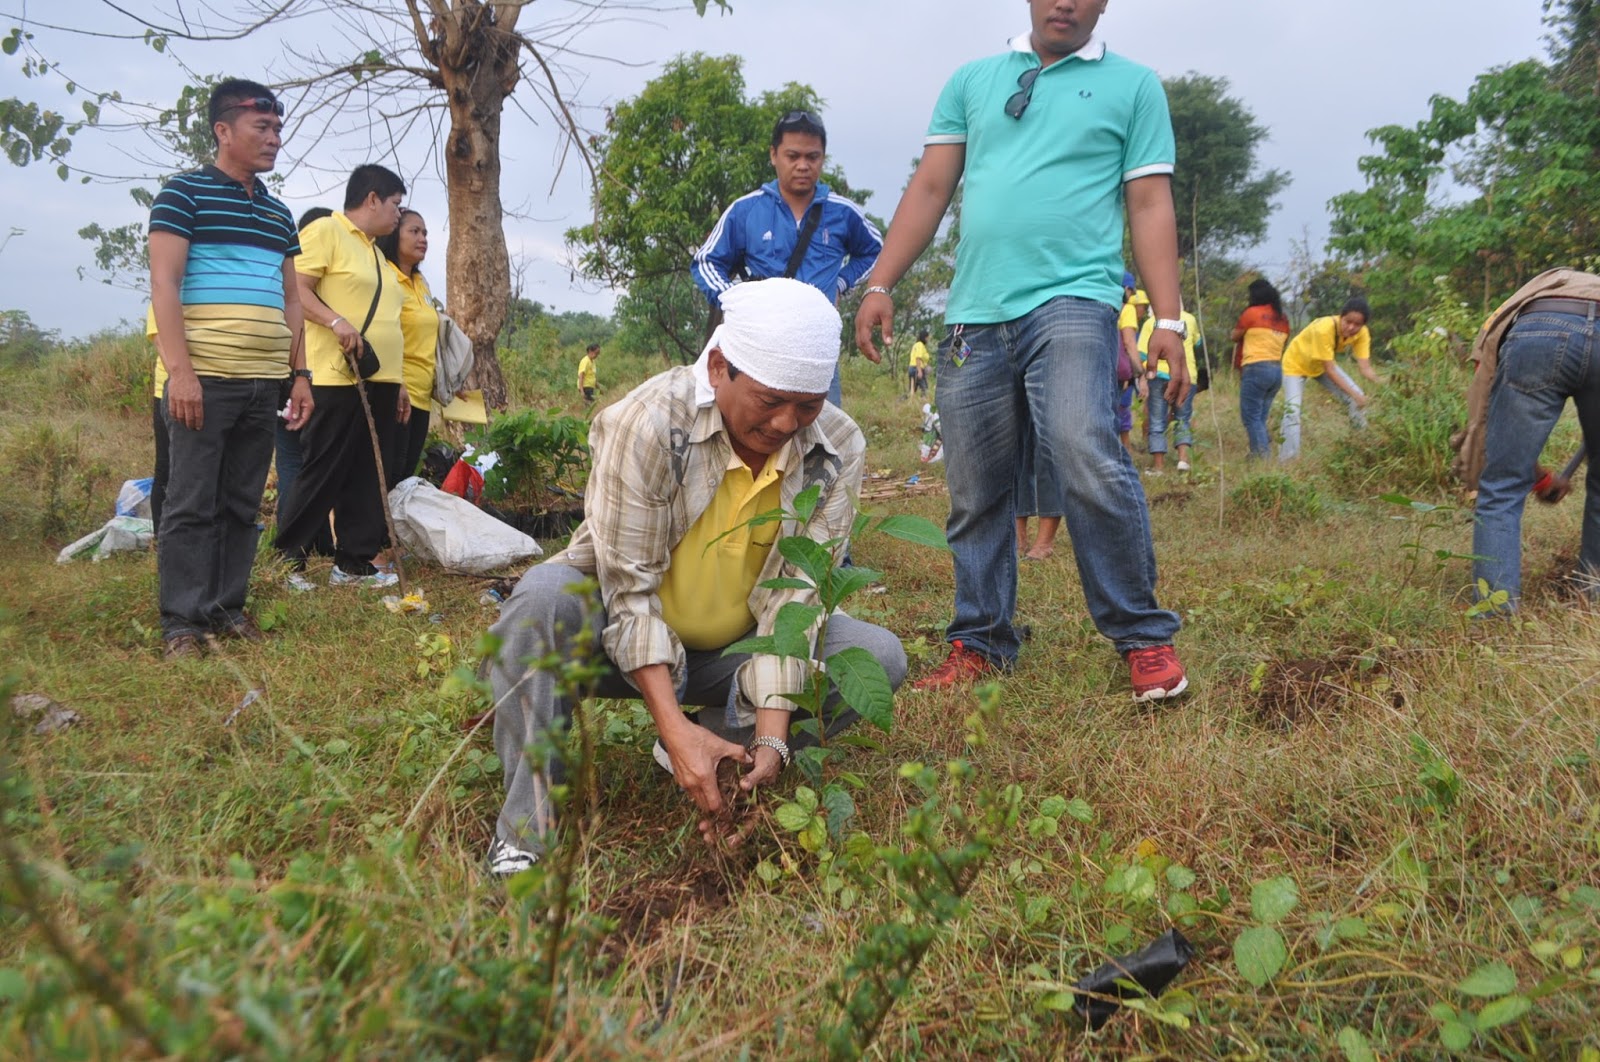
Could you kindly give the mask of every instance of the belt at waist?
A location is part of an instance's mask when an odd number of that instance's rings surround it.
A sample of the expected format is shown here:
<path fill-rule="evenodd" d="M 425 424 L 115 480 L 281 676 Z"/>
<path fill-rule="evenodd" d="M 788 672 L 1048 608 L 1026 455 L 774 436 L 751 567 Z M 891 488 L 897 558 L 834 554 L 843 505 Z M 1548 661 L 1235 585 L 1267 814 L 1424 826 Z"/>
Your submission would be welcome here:
<path fill-rule="evenodd" d="M 1560 313 L 1589 318 L 1595 317 L 1600 306 L 1594 300 L 1562 297 L 1545 297 L 1532 300 L 1520 309 L 1519 316 L 1535 312 Z"/>

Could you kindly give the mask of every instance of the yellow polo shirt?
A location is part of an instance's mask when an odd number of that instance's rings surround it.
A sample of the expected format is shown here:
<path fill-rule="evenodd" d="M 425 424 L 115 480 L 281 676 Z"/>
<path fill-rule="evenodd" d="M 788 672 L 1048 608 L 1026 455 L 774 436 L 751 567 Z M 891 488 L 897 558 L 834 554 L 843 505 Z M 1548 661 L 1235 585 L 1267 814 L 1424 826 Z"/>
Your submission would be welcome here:
<path fill-rule="evenodd" d="M 1347 352 L 1357 359 L 1365 361 L 1370 358 L 1371 344 L 1369 329 L 1364 325 L 1351 339 L 1345 340 L 1338 332 L 1339 316 L 1327 316 L 1312 321 L 1288 344 L 1283 357 L 1283 371 L 1285 375 L 1308 378 L 1317 378 L 1323 374 L 1326 363 L 1331 362 L 1339 352 Z"/>
<path fill-rule="evenodd" d="M 583 388 L 596 388 L 597 375 L 594 360 L 586 353 L 581 359 L 578 365 L 578 387 Z"/>
<path fill-rule="evenodd" d="M 302 253 L 294 261 L 298 273 L 315 279 L 318 298 L 359 331 L 372 304 L 375 285 L 382 270 L 382 291 L 373 319 L 364 333 L 380 359 L 380 370 L 370 381 L 377 383 L 402 383 L 406 344 L 400 320 L 406 293 L 395 280 L 395 272 L 371 240 L 340 211 L 311 223 L 300 235 Z M 307 363 L 317 386 L 350 386 L 357 382 L 331 329 L 308 320 L 306 324 Z"/>
<path fill-rule="evenodd" d="M 1191 383 L 1197 379 L 1197 368 L 1196 349 L 1199 327 L 1196 318 L 1187 311 L 1180 311 L 1180 318 L 1185 326 L 1185 335 L 1183 339 L 1186 363 Z M 1138 348 L 1142 356 L 1147 355 L 1149 342 L 1154 330 L 1155 318 L 1148 315 L 1140 330 L 1138 341 Z M 1158 359 L 1155 370 L 1159 376 L 1170 378 L 1170 368 L 1166 359 Z"/>
<path fill-rule="evenodd" d="M 406 297 L 399 316 L 404 342 L 403 381 L 412 405 L 416 409 L 426 411 L 431 404 L 439 337 L 439 314 L 432 301 L 432 293 L 419 269 L 408 277 L 390 262 L 390 278 L 399 286 Z"/>
<path fill-rule="evenodd" d="M 169 375 L 158 350 L 155 359 L 153 374 L 153 398 L 160 400 L 164 394 L 164 388 Z M 147 337 L 154 345 L 158 335 L 158 330 L 152 305 L 147 308 L 145 331 Z"/>
<path fill-rule="evenodd" d="M 909 356 L 909 367 L 914 368 L 926 368 L 930 366 L 930 354 L 927 347 L 919 339 L 912 347 Z"/>
<path fill-rule="evenodd" d="M 1120 310 L 1117 325 L 1119 333 L 1124 329 L 1139 329 L 1141 323 L 1138 316 L 1138 306 L 1143 305 L 1148 306 L 1148 299 L 1146 295 L 1141 301 L 1140 297 L 1144 294 L 1141 290 L 1134 298 L 1125 302 Z"/>
<path fill-rule="evenodd" d="M 756 621 L 747 604 L 780 531 L 778 521 L 750 526 L 751 517 L 780 508 L 785 448 L 769 458 L 759 474 L 754 474 L 736 454 L 730 454 L 729 465 L 711 502 L 674 549 L 658 590 L 663 619 L 687 650 L 721 650 L 752 630 Z"/>

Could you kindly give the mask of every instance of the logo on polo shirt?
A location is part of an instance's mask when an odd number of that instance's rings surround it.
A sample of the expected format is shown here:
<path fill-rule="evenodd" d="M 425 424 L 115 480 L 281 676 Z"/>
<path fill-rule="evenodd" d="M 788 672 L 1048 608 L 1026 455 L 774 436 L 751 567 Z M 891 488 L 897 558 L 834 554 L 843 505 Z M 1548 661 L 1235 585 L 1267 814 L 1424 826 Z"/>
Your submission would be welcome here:
<path fill-rule="evenodd" d="M 1087 99 L 1092 98 L 1092 92 L 1087 89 L 1081 89 L 1078 94 L 1079 94 L 1080 98 Z"/>
<path fill-rule="evenodd" d="M 770 242 L 772 239 L 772 233 L 770 229 L 762 235 L 761 240 L 765 242 Z"/>

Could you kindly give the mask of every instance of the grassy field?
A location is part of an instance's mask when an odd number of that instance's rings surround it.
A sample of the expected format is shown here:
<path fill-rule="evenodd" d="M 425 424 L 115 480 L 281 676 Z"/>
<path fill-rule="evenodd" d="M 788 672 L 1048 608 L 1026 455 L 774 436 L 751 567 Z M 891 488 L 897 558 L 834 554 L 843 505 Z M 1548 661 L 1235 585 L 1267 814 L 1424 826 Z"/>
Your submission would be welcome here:
<path fill-rule="evenodd" d="M 0 1058 L 819 1058 L 818 1034 L 842 1021 L 829 987 L 895 972 L 860 949 L 890 929 L 929 929 L 893 854 L 921 822 L 957 842 L 961 811 L 1009 801 L 1013 816 L 985 837 L 991 854 L 911 975 L 868 1053 L 881 1058 L 1600 1058 L 1600 619 L 1565 596 L 1559 576 L 1575 555 L 1582 501 L 1529 509 L 1526 608 L 1513 622 L 1466 618 L 1470 519 L 1436 492 L 1433 512 L 1378 499 L 1399 483 L 1361 483 L 1328 467 L 1347 428 L 1326 395 L 1308 395 L 1307 458 L 1285 473 L 1248 469 L 1228 379 L 1197 401 L 1195 474 L 1147 480 L 1165 604 L 1180 611 L 1192 695 L 1153 713 L 1130 703 L 1124 666 L 1088 622 L 1065 534 L 1054 558 L 1022 568 L 1021 614 L 1035 632 L 972 745 L 974 693 L 899 695 L 893 732 L 845 752 L 833 771 L 852 790 L 855 813 L 819 846 L 768 813 L 750 851 L 722 856 L 699 845 L 690 806 L 648 756 L 653 729 L 637 704 L 595 705 L 599 784 L 562 860 L 504 886 L 482 873 L 501 779 L 487 736 L 461 733 L 483 700 L 469 678 L 493 610 L 477 602 L 488 581 L 419 570 L 430 615 L 394 616 L 362 591 L 288 595 L 271 563 L 259 565 L 252 604 L 274 638 L 177 665 L 160 662 L 152 557 L 55 565 L 54 548 L 104 519 L 122 479 L 148 474 L 151 457 L 141 344 L 111 341 L 7 379 L 1 391 L 0 656 L 17 692 L 42 693 L 79 713 L 81 724 L 45 737 L 16 724 L 4 733 L 0 785 Z M 850 610 L 899 632 L 919 674 L 938 659 L 952 591 L 948 557 L 869 534 L 854 545 L 855 562 L 883 570 L 888 593 L 855 599 Z M 1170 991 L 1090 1031 L 1070 1009 L 1072 981 L 1177 925 L 1196 955 Z M 875 488 L 943 474 L 917 462 L 920 406 L 859 358 L 845 372 L 847 403 L 867 433 Z M 576 407 L 562 371 L 517 383 L 519 403 Z M 874 499 L 868 509 L 944 518 L 943 493 Z M 601 364 L 604 401 L 653 369 L 614 357 Z M 944 764 L 957 758 L 972 768 L 953 789 Z M 793 771 L 767 807 L 795 800 Z"/>

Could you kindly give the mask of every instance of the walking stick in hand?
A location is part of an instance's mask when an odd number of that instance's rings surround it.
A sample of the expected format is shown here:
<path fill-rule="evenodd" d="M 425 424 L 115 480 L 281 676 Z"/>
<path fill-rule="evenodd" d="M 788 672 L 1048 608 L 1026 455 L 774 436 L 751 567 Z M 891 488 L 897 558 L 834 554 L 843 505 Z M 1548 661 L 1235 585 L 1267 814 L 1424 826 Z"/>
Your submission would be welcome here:
<path fill-rule="evenodd" d="M 401 598 L 408 595 L 408 583 L 401 556 L 402 552 L 395 529 L 390 508 L 382 452 L 368 395 L 353 354 L 346 352 L 346 357 L 356 381 L 356 386 L 368 428 L 375 461 L 377 483 L 386 527 L 391 545 L 391 556 L 397 577 Z"/>

